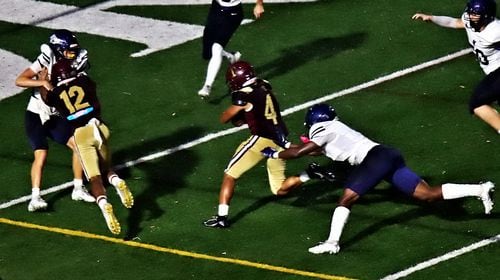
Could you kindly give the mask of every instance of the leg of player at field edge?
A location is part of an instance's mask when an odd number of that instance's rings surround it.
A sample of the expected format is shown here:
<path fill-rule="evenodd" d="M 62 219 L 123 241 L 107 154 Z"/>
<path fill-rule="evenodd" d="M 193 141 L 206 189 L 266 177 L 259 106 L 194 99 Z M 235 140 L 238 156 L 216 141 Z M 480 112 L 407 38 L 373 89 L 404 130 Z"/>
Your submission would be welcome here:
<path fill-rule="evenodd" d="M 110 184 L 114 186 L 116 191 L 119 196 L 122 203 L 126 208 L 130 208 L 133 206 L 134 202 L 134 198 L 125 181 L 118 176 L 114 171 L 109 171 L 107 177 Z"/>
<path fill-rule="evenodd" d="M 497 110 L 494 108 L 488 105 L 484 105 L 474 109 L 474 114 L 480 118 L 494 129 L 500 134 L 500 116 Z"/>
<path fill-rule="evenodd" d="M 105 188 L 102 179 L 100 175 L 90 178 L 91 188 L 92 195 L 96 198 L 97 204 L 101 211 L 104 217 L 109 230 L 114 234 L 119 234 L 121 231 L 121 227 L 115 215 L 114 214 L 112 205 L 107 201 L 107 197 Z"/>
<path fill-rule="evenodd" d="M 75 142 L 74 137 L 70 137 L 66 145 L 72 150 L 72 168 L 74 177 L 73 182 L 74 185 L 71 197 L 76 201 L 95 202 L 95 198 L 89 194 L 87 190 L 83 185 L 83 168 L 79 157 L 77 151 Z"/>
<path fill-rule="evenodd" d="M 230 64 L 238 61 L 241 55 L 239 52 L 233 54 L 226 51 L 223 48 L 219 43 L 214 43 L 211 48 L 212 52 L 212 55 L 208 63 L 207 71 L 205 80 L 203 88 L 199 92 L 198 94 L 203 97 L 209 96 L 212 86 L 220 69 L 222 62 L 222 58 L 225 57 L 229 60 Z"/>
<path fill-rule="evenodd" d="M 230 203 L 234 193 L 236 179 L 226 173 L 224 173 L 220 191 L 219 196 L 219 202 L 217 212 L 217 214 L 211 218 L 203 222 L 204 226 L 215 228 L 225 228 L 229 226 L 228 220 L 229 208 Z"/>
<path fill-rule="evenodd" d="M 215 217 L 205 222 L 205 226 L 216 227 L 225 227 L 229 226 L 227 219 L 229 212 L 229 206 L 232 198 L 234 194 L 236 179 L 229 175 L 224 173 L 220 191 L 219 196 L 219 203 L 217 213 Z M 289 177 L 284 181 L 282 182 L 281 187 L 276 193 L 277 196 L 283 196 L 287 194 L 292 190 L 302 185 L 302 184 L 310 179 L 306 174 L 299 176 L 293 176 Z"/>
<path fill-rule="evenodd" d="M 221 216 L 227 216 L 228 214 L 229 209 L 229 205 L 234 194 L 236 179 L 225 173 L 224 173 L 219 196 L 219 204 L 218 215 Z"/>
<path fill-rule="evenodd" d="M 202 58 L 209 60 L 205 82 L 202 88 L 198 91 L 198 95 L 203 98 L 210 96 L 211 89 L 222 62 L 222 58 L 226 56 L 231 64 L 239 60 L 242 54 L 238 52 L 232 53 L 225 50 L 224 49 L 240 25 L 243 18 L 243 10 L 241 1 L 224 1 L 214 0 L 211 5 L 207 18 L 203 34 Z M 256 4 L 253 11 L 256 19 L 260 18 L 264 11 L 263 0 L 256 0 Z"/>
<path fill-rule="evenodd" d="M 199 96 L 204 97 L 209 97 L 211 89 L 216 77 L 222 63 L 223 49 L 221 45 L 217 43 L 213 43 L 211 50 L 212 54 L 210 59 L 208 63 L 207 71 L 205 81 L 203 86 L 198 93 Z"/>
<path fill-rule="evenodd" d="M 31 200 L 28 206 L 28 210 L 31 212 L 39 210 L 43 210 L 47 208 L 47 203 L 41 198 L 40 194 L 40 190 L 42 178 L 43 169 L 48 155 L 48 150 L 44 149 L 38 149 L 34 151 L 34 159 L 32 163 L 31 170 L 30 170 L 32 190 L 31 191 Z"/>
<path fill-rule="evenodd" d="M 465 197 L 476 197 L 480 198 L 483 204 L 485 213 L 489 214 L 493 208 L 493 203 L 488 193 L 493 190 L 494 186 L 490 181 L 482 184 L 455 184 L 449 183 L 434 187 L 430 187 L 425 181 L 421 180 L 417 185 L 412 195 L 416 199 L 429 202 L 454 199 Z M 349 188 L 345 188 L 343 195 L 340 199 L 338 205 L 335 210 L 332 217 L 330 231 L 328 239 L 316 246 L 310 248 L 309 252 L 316 254 L 328 253 L 333 254 L 340 252 L 339 241 L 344 227 L 347 222 L 351 208 L 360 196 L 355 192 Z"/>

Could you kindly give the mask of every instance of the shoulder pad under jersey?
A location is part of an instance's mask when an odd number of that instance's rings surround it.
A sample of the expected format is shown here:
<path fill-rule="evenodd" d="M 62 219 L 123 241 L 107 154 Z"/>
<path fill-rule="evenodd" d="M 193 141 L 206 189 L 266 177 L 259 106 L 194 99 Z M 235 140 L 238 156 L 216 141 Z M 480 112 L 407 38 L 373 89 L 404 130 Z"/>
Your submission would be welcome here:
<path fill-rule="evenodd" d="M 81 49 L 73 64 L 72 66 L 79 72 L 87 71 L 90 67 L 90 65 L 88 61 L 88 51 L 85 49 Z"/>
<path fill-rule="evenodd" d="M 264 86 L 266 90 L 272 90 L 272 86 L 271 85 L 267 80 L 260 79 L 258 80 L 260 85 Z"/>

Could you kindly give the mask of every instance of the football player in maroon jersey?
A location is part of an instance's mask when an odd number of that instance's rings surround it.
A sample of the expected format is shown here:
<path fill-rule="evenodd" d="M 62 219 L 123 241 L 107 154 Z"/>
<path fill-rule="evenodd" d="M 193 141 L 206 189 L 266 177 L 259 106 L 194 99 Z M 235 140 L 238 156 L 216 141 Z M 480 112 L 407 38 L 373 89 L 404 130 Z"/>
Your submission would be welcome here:
<path fill-rule="evenodd" d="M 261 150 L 268 146 L 280 151 L 291 146 L 291 143 L 287 140 L 288 130 L 282 118 L 278 102 L 269 83 L 257 77 L 251 65 L 243 61 L 239 61 L 229 66 L 226 75 L 226 80 L 232 96 L 232 104 L 221 114 L 220 120 L 223 124 L 231 121 L 236 125 L 247 124 L 251 134 L 249 138 L 243 141 L 235 151 L 225 170 L 219 196 L 218 214 L 204 222 L 204 226 L 211 227 L 224 228 L 229 226 L 228 219 L 229 205 L 234 193 L 235 183 L 238 178 L 266 157 L 261 154 Z M 317 166 L 310 167 L 307 172 L 297 176 L 285 177 L 285 161 L 278 159 L 267 159 L 267 172 L 271 192 L 276 195 L 285 195 L 291 190 L 312 178 L 326 177 Z"/>
<path fill-rule="evenodd" d="M 53 66 L 51 82 L 46 81 L 40 92 L 44 101 L 50 106 L 54 107 L 74 128 L 74 139 L 78 155 L 82 163 L 83 169 L 86 176 L 91 184 L 91 192 L 101 210 L 110 231 L 114 234 L 119 234 L 121 230 L 120 225 L 114 214 L 112 206 L 107 200 L 106 192 L 100 171 L 106 172 L 108 180 L 112 183 L 121 199 L 122 204 L 127 208 L 131 208 L 134 202 L 133 197 L 124 180 L 120 179 L 111 168 L 111 156 L 108 144 L 110 133 L 108 128 L 101 118 L 101 107 L 97 95 L 95 82 L 84 73 L 78 72 L 72 67 L 69 60 L 61 59 Z"/>

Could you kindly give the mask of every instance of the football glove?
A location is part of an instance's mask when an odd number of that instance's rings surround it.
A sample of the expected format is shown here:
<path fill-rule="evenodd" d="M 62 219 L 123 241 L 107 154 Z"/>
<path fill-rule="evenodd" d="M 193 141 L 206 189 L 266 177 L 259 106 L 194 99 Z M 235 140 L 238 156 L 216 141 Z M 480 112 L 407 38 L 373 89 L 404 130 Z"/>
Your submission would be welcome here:
<path fill-rule="evenodd" d="M 261 151 L 262 155 L 267 158 L 272 158 L 277 159 L 279 153 L 274 149 L 270 147 L 267 147 L 262 150 Z"/>
<path fill-rule="evenodd" d="M 305 144 L 308 144 L 306 143 L 310 142 L 310 140 L 306 135 L 302 135 L 299 137 L 301 142 Z"/>
<path fill-rule="evenodd" d="M 285 133 L 280 128 L 276 128 L 276 132 L 275 130 L 276 135 L 276 139 L 274 142 L 281 147 L 286 149 L 290 147 L 291 146 L 291 142 L 289 141 L 288 140 Z"/>

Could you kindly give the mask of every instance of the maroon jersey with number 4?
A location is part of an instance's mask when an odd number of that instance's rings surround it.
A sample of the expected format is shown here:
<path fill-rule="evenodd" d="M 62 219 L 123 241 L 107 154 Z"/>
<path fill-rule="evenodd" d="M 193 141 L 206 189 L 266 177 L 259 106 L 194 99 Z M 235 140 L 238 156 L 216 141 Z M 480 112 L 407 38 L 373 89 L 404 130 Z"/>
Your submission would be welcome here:
<path fill-rule="evenodd" d="M 278 102 L 272 91 L 271 85 L 266 81 L 261 79 L 257 79 L 256 82 L 237 91 L 232 92 L 232 104 L 239 106 L 244 106 L 249 103 L 252 105 L 251 110 L 245 112 L 245 120 L 252 134 L 271 139 L 278 143 L 288 136 L 288 131 L 286 126 L 282 119 Z"/>

